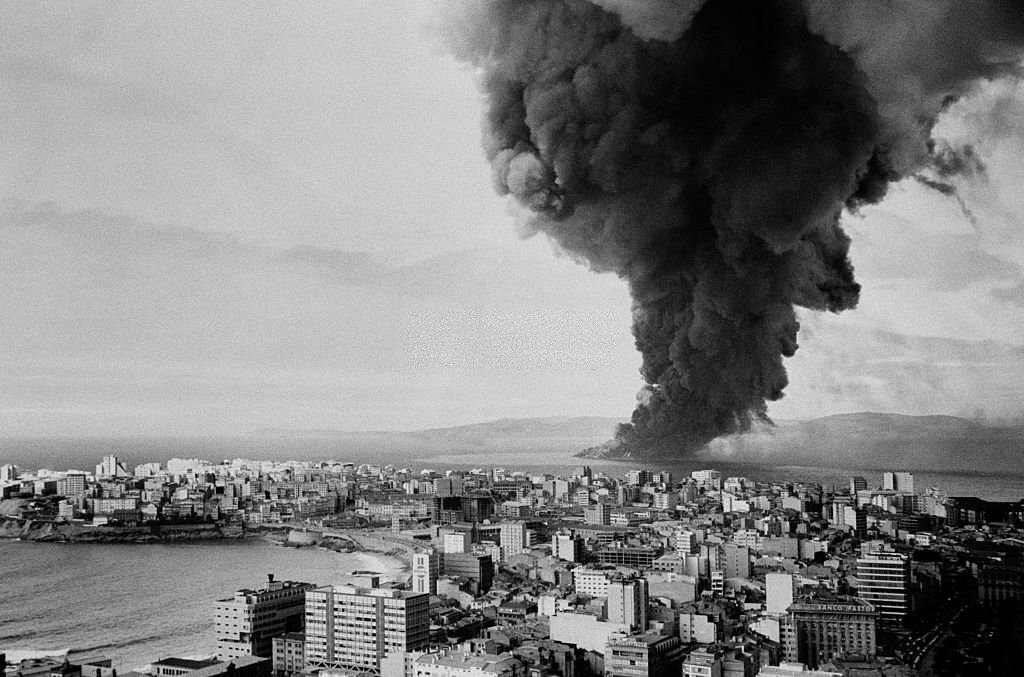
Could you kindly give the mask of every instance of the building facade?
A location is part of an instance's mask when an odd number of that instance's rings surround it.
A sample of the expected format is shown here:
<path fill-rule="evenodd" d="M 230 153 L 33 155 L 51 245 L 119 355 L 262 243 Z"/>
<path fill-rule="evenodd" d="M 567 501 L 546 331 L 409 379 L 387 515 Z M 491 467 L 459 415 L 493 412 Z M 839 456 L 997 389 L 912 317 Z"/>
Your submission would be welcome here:
<path fill-rule="evenodd" d="M 643 578 L 634 577 L 628 578 L 617 577 L 607 582 L 607 617 L 609 622 L 623 625 L 629 628 L 631 632 L 642 631 L 646 630 L 648 606 L 648 582 Z"/>
<path fill-rule="evenodd" d="M 610 637 L 604 651 L 605 677 L 653 677 L 663 675 L 679 675 L 682 658 L 682 643 L 678 637 L 662 635 L 653 631 L 636 635 L 624 636 L 618 635 Z"/>
<path fill-rule="evenodd" d="M 877 611 L 871 605 L 858 598 L 845 597 L 835 600 L 825 601 L 800 600 L 789 606 L 788 616 L 780 627 L 783 649 L 786 660 L 802 662 L 813 668 L 831 659 L 854 656 L 872 659 L 876 654 Z"/>
<path fill-rule="evenodd" d="M 490 588 L 493 581 L 495 568 L 492 557 L 488 555 L 479 555 L 471 553 L 443 553 L 440 558 L 441 564 L 441 573 L 446 576 L 453 577 L 462 577 L 476 581 L 480 593 L 487 592 Z"/>
<path fill-rule="evenodd" d="M 429 644 L 429 594 L 383 588 L 360 588 L 349 586 L 328 586 L 307 591 L 305 612 L 305 646 L 307 670 L 335 669 L 353 674 L 380 675 L 381 659 L 396 653 L 423 649 Z"/>
<path fill-rule="evenodd" d="M 286 633 L 273 639 L 272 643 L 273 673 L 276 677 L 286 677 L 303 673 L 305 669 L 305 639 L 303 633 Z"/>
<path fill-rule="evenodd" d="M 894 552 L 878 552 L 857 558 L 858 596 L 868 602 L 878 610 L 880 623 L 892 626 L 905 626 L 911 613 L 911 563 L 908 556 Z"/>
<path fill-rule="evenodd" d="M 214 605 L 215 621 L 214 626 L 217 643 L 218 656 L 222 661 L 249 655 L 270 658 L 272 654 L 272 642 L 274 637 L 290 632 L 303 630 L 306 591 L 315 588 L 313 584 L 290 581 L 275 581 L 271 574 L 265 586 L 258 590 L 246 589 L 238 590 L 233 597 L 217 600 Z"/>
<path fill-rule="evenodd" d="M 701 647 L 691 652 L 682 663 L 682 677 L 722 677 L 722 653 L 710 647 Z"/>
<path fill-rule="evenodd" d="M 437 554 L 431 552 L 413 553 L 412 562 L 412 592 L 436 594 L 439 571 Z"/>

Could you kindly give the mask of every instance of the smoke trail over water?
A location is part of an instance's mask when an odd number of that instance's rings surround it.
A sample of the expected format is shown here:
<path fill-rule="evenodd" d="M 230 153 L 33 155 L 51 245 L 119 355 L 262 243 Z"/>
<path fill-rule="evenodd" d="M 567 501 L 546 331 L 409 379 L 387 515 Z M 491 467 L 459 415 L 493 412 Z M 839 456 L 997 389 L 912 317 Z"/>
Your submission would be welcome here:
<path fill-rule="evenodd" d="M 645 455 L 684 453 L 766 417 L 766 402 L 780 398 L 788 380 L 782 361 L 797 350 L 796 306 L 835 312 L 856 307 L 859 291 L 848 256 L 849 240 L 839 225 L 841 213 L 883 199 L 890 183 L 928 169 L 935 176 L 923 182 L 944 190 L 952 173 L 984 168 L 968 149 L 954 150 L 933 141 L 930 133 L 940 112 L 982 79 L 1019 74 L 1024 40 L 1024 4 L 1014 1 L 830 0 L 648 0 L 495 0 L 467 5 L 451 41 L 456 54 L 476 66 L 487 101 L 485 147 L 497 189 L 531 210 L 530 227 L 551 237 L 562 249 L 599 272 L 613 272 L 628 281 L 633 299 L 633 329 L 645 383 L 631 421 L 617 432 L 618 453 Z"/>

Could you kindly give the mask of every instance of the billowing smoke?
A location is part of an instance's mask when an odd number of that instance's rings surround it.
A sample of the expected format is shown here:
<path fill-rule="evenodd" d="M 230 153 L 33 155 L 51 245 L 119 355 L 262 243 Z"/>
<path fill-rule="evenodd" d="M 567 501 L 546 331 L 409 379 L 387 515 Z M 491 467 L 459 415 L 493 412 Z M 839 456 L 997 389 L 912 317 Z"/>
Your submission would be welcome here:
<path fill-rule="evenodd" d="M 798 348 L 795 306 L 837 312 L 855 307 L 859 291 L 848 256 L 849 239 L 838 224 L 842 213 L 883 199 L 890 182 L 917 175 L 943 189 L 953 173 L 984 170 L 970 149 L 952 149 L 930 138 L 938 114 L 983 79 L 1019 74 L 1024 32 L 1024 4 L 1018 0 L 705 0 L 494 0 L 468 5 L 452 43 L 458 55 L 476 66 L 487 101 L 485 147 L 497 189 L 531 210 L 530 228 L 548 235 L 564 250 L 597 271 L 611 271 L 628 281 L 633 300 L 633 329 L 645 383 L 631 421 L 617 432 L 618 453 L 645 455 L 683 453 L 766 418 L 766 402 L 780 398 L 788 381 L 782 361 Z"/>

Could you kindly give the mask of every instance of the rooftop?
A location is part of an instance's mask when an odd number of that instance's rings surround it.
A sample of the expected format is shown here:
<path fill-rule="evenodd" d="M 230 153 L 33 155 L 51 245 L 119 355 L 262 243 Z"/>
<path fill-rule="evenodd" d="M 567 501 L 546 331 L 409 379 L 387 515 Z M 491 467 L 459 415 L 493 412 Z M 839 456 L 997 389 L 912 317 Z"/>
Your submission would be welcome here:
<path fill-rule="evenodd" d="M 205 660 L 196 660 L 170 657 L 156 661 L 152 664 L 157 665 L 162 665 L 172 667 L 177 667 L 196 670 L 215 665 L 221 661 L 211 659 Z"/>

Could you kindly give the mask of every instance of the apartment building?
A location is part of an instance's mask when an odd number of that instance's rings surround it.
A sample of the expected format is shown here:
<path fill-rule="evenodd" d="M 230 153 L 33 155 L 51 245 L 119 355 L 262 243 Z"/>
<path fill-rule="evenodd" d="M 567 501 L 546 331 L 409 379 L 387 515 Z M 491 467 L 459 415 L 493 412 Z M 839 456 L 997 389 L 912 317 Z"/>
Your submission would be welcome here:
<path fill-rule="evenodd" d="M 268 575 L 268 581 L 262 589 L 239 589 L 233 597 L 216 600 L 214 607 L 218 658 L 228 660 L 244 656 L 272 657 L 272 639 L 288 632 L 302 631 L 306 591 L 316 588 L 314 584 L 290 581 L 275 581 L 273 575 Z"/>
<path fill-rule="evenodd" d="M 327 586 L 307 591 L 305 612 L 306 658 L 307 670 L 331 668 L 353 674 L 380 675 L 381 659 L 396 653 L 424 649 L 429 643 L 429 594 L 386 588 L 362 588 L 351 586 Z"/>

